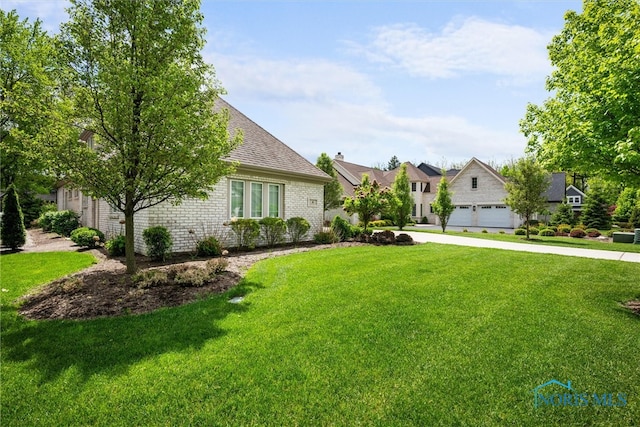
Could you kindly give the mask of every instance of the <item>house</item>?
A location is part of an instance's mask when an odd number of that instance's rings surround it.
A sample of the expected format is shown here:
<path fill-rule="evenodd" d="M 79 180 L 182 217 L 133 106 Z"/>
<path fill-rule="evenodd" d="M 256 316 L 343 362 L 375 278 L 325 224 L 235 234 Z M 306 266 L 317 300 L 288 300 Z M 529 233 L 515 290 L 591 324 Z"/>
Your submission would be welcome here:
<path fill-rule="evenodd" d="M 251 218 L 258 219 L 269 216 L 287 219 L 294 217 L 304 217 L 311 225 L 310 235 L 322 229 L 323 221 L 323 211 L 324 183 L 330 181 L 330 177 L 300 155 L 222 99 L 217 98 L 216 108 L 229 110 L 229 130 L 232 136 L 237 128 L 244 132 L 244 143 L 230 153 L 226 160 L 239 163 L 234 173 L 221 179 L 210 193 L 208 200 L 188 199 L 175 206 L 167 202 L 137 212 L 134 219 L 135 231 L 135 250 L 139 253 L 147 253 L 142 237 L 143 229 L 159 225 L 169 228 L 173 238 L 173 252 L 188 252 L 194 250 L 197 239 L 213 234 L 228 246 L 235 245 L 225 224 L 232 218 Z M 123 214 L 113 209 L 103 200 L 95 200 L 83 195 L 81 191 L 61 186 L 58 190 L 58 209 L 71 209 L 79 213 L 83 225 L 97 228 L 108 236 L 123 233 Z M 82 132 L 81 139 L 92 145 L 91 132 Z"/>
<path fill-rule="evenodd" d="M 505 188 L 506 179 L 494 169 L 476 158 L 472 158 L 450 181 L 449 189 L 452 193 L 452 203 L 456 206 L 449 219 L 448 225 L 455 226 L 486 227 L 515 228 L 521 223 L 520 217 L 511 210 L 504 202 L 507 196 L 507 192 Z"/>
<path fill-rule="evenodd" d="M 582 206 L 584 205 L 586 197 L 585 193 L 580 190 L 573 185 L 569 185 L 566 189 L 566 199 L 567 203 L 571 206 L 574 213 L 579 214 L 582 210 Z"/>

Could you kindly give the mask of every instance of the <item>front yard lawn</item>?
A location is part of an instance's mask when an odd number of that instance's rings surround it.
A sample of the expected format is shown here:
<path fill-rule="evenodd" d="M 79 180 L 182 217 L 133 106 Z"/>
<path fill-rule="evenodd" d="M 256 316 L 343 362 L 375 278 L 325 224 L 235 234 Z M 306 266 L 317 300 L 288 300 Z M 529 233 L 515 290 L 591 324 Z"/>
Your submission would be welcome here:
<path fill-rule="evenodd" d="M 188 305 L 142 315 L 81 321 L 29 321 L 2 313 L 2 425 L 430 425 L 636 425 L 640 420 L 640 319 L 620 304 L 640 297 L 640 265 L 627 263 L 444 245 L 426 244 L 407 247 L 358 247 L 324 250 L 272 258 L 254 265 L 238 289 Z M 534 407 L 534 388 L 552 379 L 573 385 L 573 393 L 587 396 L 588 405 L 574 406 L 562 404 Z M 564 399 L 565 389 L 552 384 L 544 392 Z M 227 303 L 230 295 L 245 295 L 240 305 Z"/>

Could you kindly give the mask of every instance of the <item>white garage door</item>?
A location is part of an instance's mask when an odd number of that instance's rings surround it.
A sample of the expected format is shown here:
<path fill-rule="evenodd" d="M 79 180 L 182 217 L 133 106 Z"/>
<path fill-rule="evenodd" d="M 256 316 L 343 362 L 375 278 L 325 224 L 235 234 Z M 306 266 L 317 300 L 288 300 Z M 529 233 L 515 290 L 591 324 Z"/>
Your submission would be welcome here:
<path fill-rule="evenodd" d="M 472 209 L 470 205 L 459 205 L 461 206 L 456 206 L 449 219 L 448 225 L 455 226 L 472 226 Z"/>
<path fill-rule="evenodd" d="M 477 207 L 478 213 L 478 227 L 512 227 L 511 215 L 511 211 L 506 205 L 480 205 Z"/>

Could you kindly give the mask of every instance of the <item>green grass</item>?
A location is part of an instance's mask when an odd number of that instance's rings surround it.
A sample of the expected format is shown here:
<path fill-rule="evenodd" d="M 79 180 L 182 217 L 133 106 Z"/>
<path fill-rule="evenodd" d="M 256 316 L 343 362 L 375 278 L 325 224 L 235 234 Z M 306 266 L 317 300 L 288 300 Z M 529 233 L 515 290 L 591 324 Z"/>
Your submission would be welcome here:
<path fill-rule="evenodd" d="M 526 240 L 525 236 L 514 235 L 512 230 L 505 230 L 505 234 L 495 233 L 467 232 L 459 232 L 447 230 L 445 234 L 454 236 L 458 236 L 500 241 L 529 244 L 537 244 L 555 246 L 561 246 L 588 249 L 615 251 L 623 252 L 640 253 L 640 245 L 636 244 L 605 242 L 589 239 L 585 239 L 566 237 L 562 237 L 531 235 L 530 240 Z M 404 231 L 412 231 L 429 233 L 442 234 L 441 228 L 435 229 L 427 229 L 415 227 L 405 227 Z M 398 227 L 385 227 L 396 231 Z"/>
<path fill-rule="evenodd" d="M 640 319 L 621 307 L 618 302 L 640 297 L 640 265 L 617 262 L 431 244 L 408 247 L 359 247 L 325 250 L 269 259 L 252 267 L 243 284 L 229 294 L 210 298 L 182 307 L 162 310 L 146 315 L 76 322 L 11 320 L 2 324 L 2 425 L 545 425 L 637 425 L 640 415 Z M 623 407 L 534 407 L 532 389 L 549 380 L 571 381 L 576 393 L 626 393 L 629 403 Z M 228 297 L 241 294 L 247 296 L 240 305 L 228 304 Z M 547 393 L 564 393 L 552 386 Z"/>

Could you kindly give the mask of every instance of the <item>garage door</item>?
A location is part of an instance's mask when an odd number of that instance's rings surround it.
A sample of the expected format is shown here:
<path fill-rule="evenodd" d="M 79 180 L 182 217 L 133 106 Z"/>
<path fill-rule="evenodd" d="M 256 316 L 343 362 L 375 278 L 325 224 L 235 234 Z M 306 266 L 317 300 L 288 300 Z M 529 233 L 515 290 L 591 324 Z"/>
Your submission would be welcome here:
<path fill-rule="evenodd" d="M 456 206 L 449 219 L 448 225 L 455 226 L 472 226 L 472 209 L 470 205 L 459 205 L 461 206 Z"/>
<path fill-rule="evenodd" d="M 478 226 L 483 227 L 512 227 L 511 215 L 511 211 L 506 205 L 480 205 L 477 207 L 478 211 Z"/>

